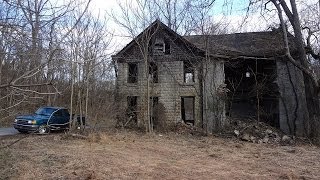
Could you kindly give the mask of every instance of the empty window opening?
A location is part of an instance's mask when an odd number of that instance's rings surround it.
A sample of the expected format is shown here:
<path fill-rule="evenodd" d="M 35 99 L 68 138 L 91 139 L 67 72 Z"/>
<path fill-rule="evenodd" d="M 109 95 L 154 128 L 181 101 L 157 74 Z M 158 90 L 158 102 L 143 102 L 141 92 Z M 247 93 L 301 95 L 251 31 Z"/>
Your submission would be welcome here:
<path fill-rule="evenodd" d="M 138 79 L 138 67 L 137 63 L 129 63 L 128 66 L 128 83 L 137 83 Z"/>
<path fill-rule="evenodd" d="M 157 38 L 154 45 L 154 53 L 157 54 L 163 54 L 165 51 L 165 44 L 163 39 Z"/>
<path fill-rule="evenodd" d="M 194 111 L 194 97 L 181 97 L 181 115 L 182 119 L 185 123 L 189 123 L 193 125 L 194 125 L 194 116 L 195 118 Z"/>
<path fill-rule="evenodd" d="M 194 69 L 193 65 L 189 62 L 184 62 L 184 82 L 186 83 L 190 83 L 194 82 Z"/>
<path fill-rule="evenodd" d="M 163 53 L 165 49 L 164 45 L 165 47 L 165 44 L 163 43 L 159 43 L 161 42 L 157 43 L 154 45 L 154 49 L 155 53 Z"/>
<path fill-rule="evenodd" d="M 128 96 L 127 99 L 127 115 L 126 113 L 128 120 L 126 123 L 127 124 L 131 122 L 132 123 L 137 123 L 137 96 Z"/>
<path fill-rule="evenodd" d="M 153 50 L 154 54 L 159 55 L 167 54 L 165 55 L 167 55 L 171 53 L 170 44 L 171 43 L 167 40 L 161 39 L 162 38 L 157 38 L 154 44 L 154 49 L 153 47 L 154 51 Z"/>
<path fill-rule="evenodd" d="M 150 63 L 149 64 L 149 76 L 151 80 L 151 82 L 156 83 L 158 83 L 158 68 L 156 63 L 152 62 Z"/>

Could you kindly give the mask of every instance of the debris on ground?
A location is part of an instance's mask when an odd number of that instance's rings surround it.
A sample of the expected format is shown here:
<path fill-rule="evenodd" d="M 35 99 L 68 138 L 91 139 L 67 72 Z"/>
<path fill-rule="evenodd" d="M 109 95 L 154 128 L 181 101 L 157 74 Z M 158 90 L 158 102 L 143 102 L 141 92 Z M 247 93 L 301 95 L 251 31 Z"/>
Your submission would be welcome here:
<path fill-rule="evenodd" d="M 197 128 L 197 127 L 191 124 L 187 124 L 183 122 L 178 122 L 178 124 L 177 122 L 173 128 L 173 131 L 178 134 L 182 134 L 199 135 L 205 135 L 205 134 L 201 128 Z"/>
<path fill-rule="evenodd" d="M 280 130 L 266 123 L 262 122 L 257 122 L 256 120 L 248 119 L 239 119 L 234 118 L 230 120 L 229 118 L 231 126 L 225 129 L 228 129 L 224 132 L 220 132 L 216 135 L 227 137 L 235 137 L 240 140 L 254 143 L 263 144 L 261 143 L 268 144 L 273 144 L 290 145 L 295 144 L 295 138 L 285 134 Z M 201 136 L 206 134 L 202 129 L 197 127 L 191 124 L 187 124 L 182 122 L 178 122 L 172 129 L 175 133 L 180 134 L 197 135 Z"/>
<path fill-rule="evenodd" d="M 234 136 L 243 141 L 262 144 L 260 143 L 273 144 L 277 144 L 290 145 L 295 143 L 294 138 L 284 134 L 283 132 L 276 128 L 266 123 L 262 122 L 258 122 L 254 120 L 248 119 L 232 119 L 230 121 L 232 125 L 230 128 L 230 130 Z"/>

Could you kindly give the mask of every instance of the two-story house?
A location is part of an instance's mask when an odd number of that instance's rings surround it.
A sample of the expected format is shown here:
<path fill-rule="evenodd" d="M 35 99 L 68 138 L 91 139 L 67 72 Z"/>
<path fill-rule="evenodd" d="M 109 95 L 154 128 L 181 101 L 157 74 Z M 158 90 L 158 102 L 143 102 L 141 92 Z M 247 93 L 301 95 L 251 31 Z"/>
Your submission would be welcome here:
<path fill-rule="evenodd" d="M 220 35 L 181 36 L 158 20 L 156 20 L 120 51 L 112 57 L 116 65 L 116 93 L 117 107 L 122 110 L 124 124 L 135 124 L 140 127 L 155 128 L 159 127 L 166 128 L 178 122 L 183 122 L 204 128 L 210 133 L 223 128 L 229 123 L 226 117 L 253 118 L 266 122 L 280 128 L 289 134 L 295 126 L 303 135 L 306 125 L 303 119 L 308 114 L 295 112 L 306 112 L 306 107 L 304 87 L 299 83 L 303 78 L 302 73 L 283 56 L 282 33 L 278 30 L 263 32 L 243 33 Z M 291 43 L 293 51 L 295 46 Z"/>

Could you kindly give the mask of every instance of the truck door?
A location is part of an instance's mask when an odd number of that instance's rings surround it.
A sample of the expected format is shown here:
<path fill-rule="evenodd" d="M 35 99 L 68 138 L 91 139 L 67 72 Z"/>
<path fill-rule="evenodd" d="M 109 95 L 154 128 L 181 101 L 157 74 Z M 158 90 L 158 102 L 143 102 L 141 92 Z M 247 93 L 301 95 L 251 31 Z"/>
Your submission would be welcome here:
<path fill-rule="evenodd" d="M 59 126 L 64 123 L 64 118 L 62 110 L 57 110 L 57 111 L 53 113 L 55 114 L 53 114 L 51 119 L 52 123 L 49 124 L 54 124 L 58 126 Z"/>
<path fill-rule="evenodd" d="M 69 126 L 70 115 L 67 109 L 61 109 L 61 112 L 63 117 L 61 121 L 61 123 L 67 126 Z"/>

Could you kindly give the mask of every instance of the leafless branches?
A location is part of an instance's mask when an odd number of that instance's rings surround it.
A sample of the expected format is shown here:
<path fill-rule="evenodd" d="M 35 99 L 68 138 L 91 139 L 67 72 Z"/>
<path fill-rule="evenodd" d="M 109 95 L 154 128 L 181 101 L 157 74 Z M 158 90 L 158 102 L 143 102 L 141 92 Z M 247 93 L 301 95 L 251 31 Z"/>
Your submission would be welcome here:
<path fill-rule="evenodd" d="M 1 1 L 0 6 L 0 87 L 0 118 L 10 115 L 14 115 L 14 110 L 19 109 L 22 111 L 32 111 L 40 105 L 70 106 L 70 98 L 72 103 L 76 108 L 76 112 L 89 116 L 97 113 L 90 110 L 95 99 L 95 95 L 102 89 L 108 89 L 112 88 L 112 77 L 111 69 L 109 65 L 110 50 L 112 34 L 108 32 L 107 22 L 89 13 L 88 10 L 91 0 L 77 1 L 55 2 L 48 0 L 29 0 L 25 1 Z M 75 96 L 69 96 L 72 89 L 76 91 Z M 101 100 L 97 101 L 101 105 Z M 101 99 L 101 95 L 97 96 Z"/>

